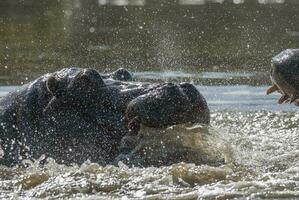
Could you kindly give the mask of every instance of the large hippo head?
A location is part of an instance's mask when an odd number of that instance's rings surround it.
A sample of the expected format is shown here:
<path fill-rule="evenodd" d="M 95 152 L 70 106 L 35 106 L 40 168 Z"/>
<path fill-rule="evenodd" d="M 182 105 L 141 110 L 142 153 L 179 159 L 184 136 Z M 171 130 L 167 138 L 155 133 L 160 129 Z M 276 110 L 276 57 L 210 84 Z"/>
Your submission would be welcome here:
<path fill-rule="evenodd" d="M 273 56 L 272 60 L 271 79 L 274 85 L 267 90 L 267 94 L 277 91 L 281 93 L 282 95 L 278 102 L 279 104 L 288 102 L 292 103 L 293 102 L 297 105 L 299 105 L 299 49 L 288 49 L 283 51 L 274 57 Z"/>
<path fill-rule="evenodd" d="M 172 125 L 186 123 L 202 123 L 209 124 L 209 110 L 206 102 L 204 98 L 192 84 L 185 83 L 179 84 L 167 83 L 163 84 L 133 83 L 123 82 L 104 79 L 97 71 L 90 69 L 83 69 L 74 73 L 70 73 L 72 69 L 67 69 L 67 76 L 61 76 L 61 72 L 48 77 L 46 83 L 47 89 L 53 96 L 44 110 L 44 113 L 60 113 L 72 109 L 80 112 L 78 113 L 88 115 L 95 114 L 89 119 L 104 123 L 104 128 L 108 126 L 107 121 L 107 113 L 120 115 L 126 120 L 126 126 L 131 130 L 138 131 L 136 126 L 141 123 L 147 126 L 154 127 L 166 127 Z M 122 69 L 112 73 L 112 78 L 118 77 L 122 80 L 130 74 L 126 70 Z M 110 124 L 116 123 L 117 119 L 113 122 L 109 121 Z"/>
<path fill-rule="evenodd" d="M 0 107 L 6 107 L 0 117 L 1 122 L 6 124 L 5 129 L 0 129 L 0 138 L 17 138 L 24 147 L 20 147 L 18 151 L 38 157 L 43 153 L 53 157 L 58 161 L 62 160 L 68 163 L 73 162 L 82 162 L 88 159 L 95 162 L 103 161 L 108 164 L 120 152 L 119 148 L 122 138 L 127 135 L 138 134 L 140 124 L 151 127 L 165 127 L 177 124 L 190 123 L 202 123 L 209 124 L 209 110 L 204 98 L 194 86 L 188 83 L 176 84 L 169 83 L 155 84 L 136 82 L 132 82 L 132 74 L 124 69 L 120 69 L 110 74 L 101 74 L 92 69 L 68 68 L 41 77 L 0 100 Z M 15 129 L 6 129 L 14 125 Z"/>

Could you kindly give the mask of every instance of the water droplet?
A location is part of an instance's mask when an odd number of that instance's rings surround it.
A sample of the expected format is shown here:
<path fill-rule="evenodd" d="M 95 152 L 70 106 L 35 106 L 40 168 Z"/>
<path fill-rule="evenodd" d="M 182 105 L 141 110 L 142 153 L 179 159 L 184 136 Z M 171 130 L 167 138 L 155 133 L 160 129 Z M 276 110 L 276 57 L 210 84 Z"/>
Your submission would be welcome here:
<path fill-rule="evenodd" d="M 89 30 L 91 33 L 95 32 L 95 28 L 93 27 L 92 26 Z"/>

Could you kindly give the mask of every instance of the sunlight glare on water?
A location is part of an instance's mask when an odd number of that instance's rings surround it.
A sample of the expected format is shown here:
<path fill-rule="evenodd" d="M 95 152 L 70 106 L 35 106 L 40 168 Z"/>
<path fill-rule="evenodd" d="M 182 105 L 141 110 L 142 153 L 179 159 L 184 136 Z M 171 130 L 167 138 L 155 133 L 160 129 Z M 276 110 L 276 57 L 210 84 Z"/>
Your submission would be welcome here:
<path fill-rule="evenodd" d="M 33 162 L 27 160 L 28 169 L 0 167 L 0 175 L 0 198 L 70 198 L 77 199 L 86 198 L 105 199 L 109 198 L 114 199 L 195 199 L 199 198 L 203 199 L 252 198 L 283 198 L 292 199 L 299 198 L 299 156 L 298 145 L 299 139 L 298 132 L 299 114 L 293 105 L 284 105 L 278 106 L 276 102 L 279 95 L 265 96 L 266 86 L 250 86 L 246 85 L 224 86 L 213 86 L 197 85 L 199 89 L 207 99 L 211 110 L 212 123 L 207 132 L 199 127 L 191 127 L 175 126 L 162 134 L 158 129 L 143 129 L 145 140 L 143 151 L 146 155 L 151 156 L 151 162 L 159 162 L 159 159 L 169 159 L 169 152 L 179 150 L 186 145 L 197 150 L 190 154 L 190 163 L 179 163 L 168 166 L 140 168 L 130 166 L 121 161 L 115 166 L 103 166 L 87 161 L 81 165 L 68 166 L 57 164 L 54 159 L 48 158 L 46 164 L 40 166 L 41 158 Z M 226 164 L 218 166 L 204 165 L 195 165 L 196 153 L 202 157 L 205 153 L 212 159 L 219 159 L 211 155 L 220 155 L 226 160 Z M 14 87 L 0 87 L 1 96 L 14 89 Z M 197 75 L 191 74 L 188 79 L 189 81 Z M 177 76 L 181 75 L 186 78 L 184 74 L 177 72 Z M 159 77 L 165 78 L 163 71 Z M 135 158 L 136 163 L 141 161 Z M 141 72 L 136 74 L 140 75 L 145 73 Z M 164 153 L 169 149 L 168 155 Z"/>

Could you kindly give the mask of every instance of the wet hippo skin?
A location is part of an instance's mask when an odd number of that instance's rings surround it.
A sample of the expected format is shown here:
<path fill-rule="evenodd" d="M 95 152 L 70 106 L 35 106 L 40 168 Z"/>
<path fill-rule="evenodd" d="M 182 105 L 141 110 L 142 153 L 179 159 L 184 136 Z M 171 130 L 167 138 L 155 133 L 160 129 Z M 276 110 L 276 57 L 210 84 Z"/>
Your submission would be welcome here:
<path fill-rule="evenodd" d="M 267 94 L 270 94 L 276 91 L 282 94 L 282 95 L 278 101 L 279 104 L 286 103 L 293 103 L 298 106 L 299 104 L 299 78 L 298 80 L 299 72 L 299 49 L 287 49 L 272 58 L 271 66 L 271 80 L 273 84 L 267 91 Z"/>
<path fill-rule="evenodd" d="M 72 68 L 66 68 L 59 71 L 42 76 L 34 81 L 22 86 L 15 91 L 0 99 L 0 137 L 2 153 L 0 164 L 9 165 L 19 164 L 24 159 L 38 158 L 42 155 L 55 158 L 58 163 L 81 163 L 87 160 L 104 164 L 110 163 L 121 151 L 120 144 L 123 137 L 138 134 L 141 124 L 150 127 L 157 127 L 161 128 L 184 123 L 198 123 L 209 124 L 210 120 L 209 108 L 204 98 L 192 84 L 186 83 L 177 84 L 169 83 L 155 84 L 138 82 L 134 82 L 132 73 L 124 69 L 120 69 L 110 74 L 101 74 L 92 69 Z"/>

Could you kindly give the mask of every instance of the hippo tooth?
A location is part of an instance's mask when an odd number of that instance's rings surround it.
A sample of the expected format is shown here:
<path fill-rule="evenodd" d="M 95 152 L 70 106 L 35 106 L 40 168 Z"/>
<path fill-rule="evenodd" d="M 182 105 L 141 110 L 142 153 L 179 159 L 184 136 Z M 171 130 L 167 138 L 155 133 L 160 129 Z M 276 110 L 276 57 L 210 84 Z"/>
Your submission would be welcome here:
<path fill-rule="evenodd" d="M 289 96 L 287 95 L 283 95 L 283 97 L 282 95 L 278 101 L 278 104 L 280 104 L 288 102 L 289 98 Z"/>
<path fill-rule="evenodd" d="M 279 90 L 279 89 L 275 83 L 274 85 L 273 85 L 269 88 L 267 90 L 266 94 L 268 95 L 274 92 Z"/>

